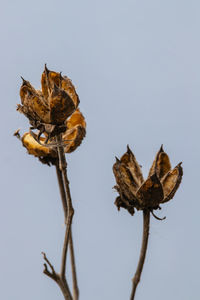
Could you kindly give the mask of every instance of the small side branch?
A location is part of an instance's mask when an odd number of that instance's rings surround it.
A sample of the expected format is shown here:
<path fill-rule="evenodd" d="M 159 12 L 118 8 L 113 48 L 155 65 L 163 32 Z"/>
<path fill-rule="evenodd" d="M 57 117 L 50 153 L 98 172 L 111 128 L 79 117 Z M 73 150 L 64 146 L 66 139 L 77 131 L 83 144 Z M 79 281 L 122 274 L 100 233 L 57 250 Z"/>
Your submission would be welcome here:
<path fill-rule="evenodd" d="M 59 278 L 58 279 L 59 275 L 57 274 L 56 273 L 53 266 L 50 262 L 46 256 L 47 255 L 43 252 L 42 251 L 43 259 L 47 262 L 45 263 L 44 264 L 44 269 L 43 273 L 57 282 Z M 48 266 L 50 267 L 51 271 L 51 272 L 49 271 Z"/>
<path fill-rule="evenodd" d="M 140 280 L 141 275 L 143 268 L 144 263 L 147 249 L 149 233 L 150 215 L 150 211 L 148 210 L 143 210 L 143 236 L 141 249 L 140 254 L 140 256 L 138 264 L 137 269 L 134 276 L 132 280 L 132 289 L 131 293 L 130 300 L 134 300 L 136 289 L 138 284 Z"/>
<path fill-rule="evenodd" d="M 63 280 L 60 275 L 61 274 L 56 273 L 54 268 L 53 265 L 52 265 L 44 252 L 42 252 L 43 257 L 46 262 L 45 264 L 44 262 L 44 268 L 43 273 L 52 279 L 57 283 L 61 290 L 63 294 L 65 300 L 73 300 L 67 283 L 66 279 Z M 48 268 L 48 267 L 48 265 L 51 270 L 50 272 Z"/>

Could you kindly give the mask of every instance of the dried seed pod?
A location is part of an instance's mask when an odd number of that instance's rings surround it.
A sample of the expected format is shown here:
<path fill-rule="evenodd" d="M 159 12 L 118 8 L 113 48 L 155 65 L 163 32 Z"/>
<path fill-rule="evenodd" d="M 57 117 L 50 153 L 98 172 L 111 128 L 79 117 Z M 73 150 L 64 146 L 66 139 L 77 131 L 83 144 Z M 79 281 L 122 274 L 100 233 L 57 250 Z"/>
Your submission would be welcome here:
<path fill-rule="evenodd" d="M 148 209 L 152 211 L 156 209 L 160 208 L 159 205 L 170 200 L 174 195 L 180 184 L 182 177 L 183 173 L 182 168 L 180 164 L 171 171 L 171 166 L 170 161 L 168 156 L 161 147 L 150 169 L 148 177 L 146 181 L 144 181 L 140 167 L 136 160 L 134 155 L 128 147 L 127 152 L 119 160 L 119 158 L 113 166 L 113 170 L 116 180 L 117 184 L 115 187 L 119 194 L 115 202 L 118 208 L 122 207 L 128 210 L 131 215 L 135 208 L 141 210 Z"/>
<path fill-rule="evenodd" d="M 22 105 L 18 105 L 17 111 L 24 113 L 28 117 L 30 121 L 32 126 L 39 129 L 40 123 L 50 124 L 57 125 L 62 125 L 72 114 L 77 108 L 79 103 L 79 99 L 71 80 L 66 77 L 67 76 L 62 77 L 61 73 L 54 72 L 47 69 L 45 64 L 45 69 L 42 75 L 41 81 L 42 91 L 36 91 L 29 82 L 23 79 L 23 82 L 21 87 L 20 92 L 21 101 Z"/>
<path fill-rule="evenodd" d="M 79 98 L 76 92 L 75 88 L 70 79 L 60 73 L 48 70 L 45 64 L 45 69 L 42 74 L 41 81 L 42 91 L 35 90 L 33 86 L 27 81 L 22 78 L 23 82 L 20 90 L 21 104 L 17 105 L 17 110 L 25 115 L 29 120 L 31 125 L 31 129 L 38 129 L 39 131 L 38 135 L 34 134 L 33 132 L 24 134 L 22 140 L 23 146 L 27 148 L 28 153 L 38 157 L 43 163 L 53 163 L 56 158 L 57 160 L 57 151 L 55 151 L 56 141 L 55 136 L 62 134 L 62 138 L 65 152 L 68 153 L 73 152 L 81 143 L 86 133 L 86 123 L 84 117 L 77 107 L 79 104 Z"/>

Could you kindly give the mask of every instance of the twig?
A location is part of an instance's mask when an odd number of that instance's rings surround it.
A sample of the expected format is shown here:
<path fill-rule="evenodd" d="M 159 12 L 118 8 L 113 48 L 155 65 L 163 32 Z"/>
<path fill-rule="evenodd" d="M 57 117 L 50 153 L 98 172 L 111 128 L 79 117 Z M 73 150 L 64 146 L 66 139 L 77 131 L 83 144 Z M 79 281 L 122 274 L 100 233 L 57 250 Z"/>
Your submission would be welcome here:
<path fill-rule="evenodd" d="M 50 262 L 48 258 L 47 258 L 45 253 L 43 251 L 42 253 L 43 257 L 46 262 L 44 265 L 44 268 L 43 273 L 55 281 L 59 286 L 62 292 L 65 299 L 66 300 L 73 300 L 69 289 L 68 284 L 65 278 L 64 280 L 63 280 L 60 275 L 61 274 L 56 273 L 53 266 Z M 50 267 L 51 271 L 51 272 L 49 271 L 48 266 Z"/>
<path fill-rule="evenodd" d="M 150 211 L 148 210 L 143 210 L 143 235 L 142 244 L 141 248 L 139 261 L 138 264 L 137 269 L 134 276 L 132 280 L 132 289 L 131 293 L 130 300 L 134 300 L 136 289 L 138 284 L 140 280 L 141 274 L 142 272 L 145 259 L 148 242 L 149 233 L 150 215 Z"/>
<path fill-rule="evenodd" d="M 76 268 L 74 250 L 73 243 L 72 230 L 70 230 L 69 243 L 70 253 L 71 265 L 72 273 L 73 291 L 73 300 L 78 300 L 79 296 L 79 292 L 77 280 Z M 61 170 L 60 172 L 59 166 L 60 165 L 56 164 L 56 170 L 57 176 L 60 192 L 65 218 L 65 225 L 67 221 L 67 202 L 66 197 L 63 180 Z"/>
<path fill-rule="evenodd" d="M 71 265 L 72 273 L 73 290 L 73 297 L 74 299 L 72 300 L 78 300 L 79 298 L 79 290 L 77 280 L 76 266 L 75 261 L 74 249 L 73 245 L 72 230 L 70 233 L 70 242 L 69 240 L 70 254 Z"/>
<path fill-rule="evenodd" d="M 69 182 L 67 177 L 67 173 L 66 169 L 67 165 L 64 152 L 64 149 L 62 145 L 62 136 L 60 133 L 56 138 L 57 146 L 59 161 L 59 168 L 62 173 L 63 178 L 64 182 L 66 195 L 67 203 L 67 212 L 66 227 L 65 238 L 63 248 L 62 258 L 61 265 L 61 276 L 64 280 L 65 277 L 66 263 L 67 256 L 67 252 L 71 227 L 74 211 L 72 204 L 71 196 L 69 186 Z"/>

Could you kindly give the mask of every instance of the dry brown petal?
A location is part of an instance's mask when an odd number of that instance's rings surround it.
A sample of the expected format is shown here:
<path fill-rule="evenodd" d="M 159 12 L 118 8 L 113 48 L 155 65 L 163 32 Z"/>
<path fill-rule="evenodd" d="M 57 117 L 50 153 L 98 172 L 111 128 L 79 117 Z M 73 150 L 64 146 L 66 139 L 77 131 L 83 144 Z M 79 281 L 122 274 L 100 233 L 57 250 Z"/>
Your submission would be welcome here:
<path fill-rule="evenodd" d="M 43 72 L 41 80 L 42 92 L 45 97 L 48 98 L 55 85 L 66 92 L 71 98 L 74 103 L 75 108 L 77 108 L 80 101 L 75 89 L 75 88 L 70 79 L 66 76 L 62 76 L 61 73 L 56 72 L 52 71 L 49 71 L 45 65 L 45 71 Z"/>
<path fill-rule="evenodd" d="M 137 201 L 136 196 L 137 185 L 134 180 L 131 173 L 127 167 L 119 160 L 116 157 L 116 162 L 113 166 L 113 170 L 116 180 L 117 183 L 120 190 L 120 193 L 125 195 L 126 198 L 130 201 Z"/>
<path fill-rule="evenodd" d="M 66 122 L 66 125 L 68 129 L 75 128 L 76 126 L 80 126 L 84 128 L 85 130 L 86 128 L 86 124 L 85 119 L 83 115 L 80 111 L 81 110 L 77 109 L 76 110 L 70 117 Z"/>
<path fill-rule="evenodd" d="M 49 96 L 49 85 L 47 81 L 47 78 L 45 70 L 42 74 L 41 81 L 41 85 L 42 93 L 47 100 Z"/>
<path fill-rule="evenodd" d="M 86 123 L 84 117 L 78 108 L 71 116 L 67 121 L 66 124 L 67 129 L 65 133 L 63 135 L 63 140 L 72 140 L 66 142 L 65 151 L 66 153 L 70 153 L 74 151 L 81 143 L 86 133 Z"/>
<path fill-rule="evenodd" d="M 130 149 L 128 145 L 127 148 L 127 152 L 121 157 L 120 161 L 125 164 L 128 169 L 129 169 L 131 173 L 135 183 L 136 183 L 138 189 L 144 181 L 141 169 L 133 153 Z"/>
<path fill-rule="evenodd" d="M 65 140 L 70 140 L 63 143 L 67 145 L 64 148 L 65 153 L 70 153 L 74 151 L 82 142 L 83 138 L 84 138 L 86 133 L 85 129 L 80 126 L 77 126 L 77 127 L 70 130 L 67 130 L 63 138 Z"/>
<path fill-rule="evenodd" d="M 61 79 L 62 77 L 60 73 L 48 70 L 47 66 L 45 64 L 45 69 L 43 73 L 42 72 L 41 82 L 42 92 L 45 98 L 48 99 L 49 96 L 54 87 L 55 83 L 60 89 L 61 85 Z"/>
<path fill-rule="evenodd" d="M 161 184 L 156 174 L 154 174 L 145 181 L 138 191 L 136 195 L 137 198 L 142 209 L 147 208 L 156 209 L 159 205 L 159 204 L 163 199 L 163 189 Z"/>
<path fill-rule="evenodd" d="M 23 80 L 23 81 L 22 85 L 20 89 L 20 93 L 21 101 L 23 106 L 19 105 L 18 108 L 19 111 L 24 113 L 30 120 L 39 120 L 43 122 L 48 123 L 50 122 L 50 112 L 49 107 L 46 102 L 41 92 L 35 90 L 28 81 Z"/>
<path fill-rule="evenodd" d="M 24 134 L 22 138 L 22 142 L 23 146 L 27 149 L 28 153 L 37 157 L 44 157 L 48 156 L 55 157 L 57 156 L 56 151 L 55 151 L 51 148 L 43 146 L 36 142 L 32 135 L 28 132 Z M 41 137 L 40 140 L 41 143 L 43 143 L 45 139 Z M 36 139 L 36 134 L 35 137 Z"/>
<path fill-rule="evenodd" d="M 63 76 L 62 79 L 61 83 L 61 87 L 64 91 L 68 93 L 68 94 L 72 99 L 76 108 L 78 107 L 80 101 L 77 93 L 76 92 L 74 85 L 73 85 L 71 80 L 66 76 Z"/>
<path fill-rule="evenodd" d="M 156 156 L 150 169 L 148 177 L 149 177 L 156 173 L 157 177 L 160 179 L 166 174 L 170 171 L 171 167 L 170 161 L 168 156 L 164 151 L 162 147 L 162 145 Z"/>
<path fill-rule="evenodd" d="M 182 179 L 183 171 L 183 170 L 180 163 L 164 177 L 161 182 L 163 187 L 164 194 L 164 198 L 162 202 L 163 204 L 171 199 L 172 199 L 180 184 Z"/>
<path fill-rule="evenodd" d="M 159 155 L 157 162 L 156 169 L 156 173 L 159 179 L 163 178 L 171 169 L 171 166 L 170 161 L 168 156 L 165 152 L 161 152 Z"/>
<path fill-rule="evenodd" d="M 64 123 L 65 120 L 74 112 L 75 108 L 74 102 L 73 101 L 69 95 L 63 90 L 60 89 L 55 85 L 50 97 L 50 108 L 51 116 L 50 114 L 51 119 L 51 123 L 54 124 L 58 125 Z"/>

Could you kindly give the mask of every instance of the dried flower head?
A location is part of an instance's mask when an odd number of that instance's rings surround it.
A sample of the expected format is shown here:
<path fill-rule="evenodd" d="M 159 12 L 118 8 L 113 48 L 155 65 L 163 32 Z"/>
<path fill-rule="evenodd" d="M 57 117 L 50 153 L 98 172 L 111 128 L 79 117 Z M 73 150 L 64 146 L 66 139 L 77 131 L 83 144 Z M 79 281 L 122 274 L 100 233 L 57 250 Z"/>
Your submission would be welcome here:
<path fill-rule="evenodd" d="M 161 146 L 161 147 L 155 158 L 155 159 L 149 172 L 148 178 L 144 181 L 141 169 L 134 155 L 128 146 L 127 148 L 127 152 L 122 156 L 120 160 L 116 158 L 116 162 L 113 166 L 113 170 L 116 180 L 117 184 L 114 188 L 118 191 L 119 195 L 116 200 L 115 203 L 118 208 L 122 207 L 128 210 L 131 215 L 135 214 L 134 213 L 134 209 L 140 210 L 149 209 L 152 213 L 154 209 L 160 208 L 160 204 L 164 203 L 172 199 L 181 182 L 183 171 L 180 163 L 173 169 L 171 171 L 171 166 L 169 158 Z"/>
<path fill-rule="evenodd" d="M 63 125 L 66 121 L 67 118 L 71 116 L 73 112 L 77 109 L 79 102 L 79 98 L 72 83 L 70 79 L 65 76 L 62 76 L 61 73 L 56 72 L 48 70 L 45 64 L 45 69 L 42 75 L 41 82 L 42 90 L 37 90 L 27 81 L 22 78 L 23 82 L 20 91 L 21 103 L 23 104 L 18 104 L 17 110 L 25 115 L 29 120 L 32 127 L 40 130 L 48 132 L 49 127 L 51 132 L 53 131 L 54 127 L 48 126 L 45 124 L 54 125 Z"/>
<path fill-rule="evenodd" d="M 31 130 L 23 135 L 21 139 L 18 131 L 15 135 L 20 138 L 24 147 L 27 149 L 28 153 L 37 157 L 44 163 L 53 164 L 57 161 L 57 147 L 55 135 L 62 134 L 62 143 L 65 153 L 73 152 L 81 143 L 86 133 L 86 123 L 84 117 L 78 108 L 79 102 L 79 98 L 73 85 L 70 79 L 60 73 L 48 70 L 45 64 L 45 69 L 42 74 L 41 83 L 41 90 L 35 90 L 33 86 L 28 81 L 24 80 L 20 89 L 21 104 L 18 104 L 17 110 L 22 113 L 28 118 L 31 125 L 31 129 L 35 129 L 39 130 L 38 135 Z"/>

